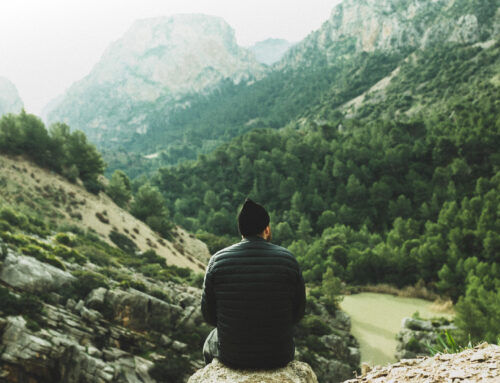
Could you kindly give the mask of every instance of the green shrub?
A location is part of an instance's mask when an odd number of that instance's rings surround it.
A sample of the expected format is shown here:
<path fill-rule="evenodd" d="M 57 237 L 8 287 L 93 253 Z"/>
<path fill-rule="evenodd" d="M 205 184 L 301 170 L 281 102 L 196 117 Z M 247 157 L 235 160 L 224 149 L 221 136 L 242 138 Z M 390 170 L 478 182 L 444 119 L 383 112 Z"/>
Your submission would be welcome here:
<path fill-rule="evenodd" d="M 87 258 L 74 249 L 72 249 L 63 245 L 58 245 L 54 248 L 53 253 L 54 255 L 67 261 L 73 263 L 81 264 L 82 265 L 86 263 L 87 262 Z"/>
<path fill-rule="evenodd" d="M 97 288 L 102 287 L 109 288 L 109 283 L 107 278 L 101 274 L 96 273 L 89 271 L 77 270 L 72 273 L 77 279 L 73 284 L 71 288 L 67 290 L 68 297 L 72 297 L 78 299 L 82 299 L 86 297 L 91 291 Z"/>
<path fill-rule="evenodd" d="M 307 315 L 300 323 L 300 327 L 304 328 L 304 333 L 319 336 L 330 334 L 331 330 L 329 326 L 325 323 L 322 320 L 319 316 L 313 315 Z"/>
<path fill-rule="evenodd" d="M 35 258 L 42 261 L 46 258 L 47 255 L 45 250 L 38 246 L 36 245 L 30 244 L 28 245 L 20 248 L 19 250 L 22 254 L 34 257 Z"/>
<path fill-rule="evenodd" d="M 12 232 L 13 230 L 11 225 L 6 220 L 0 219 L 0 231 L 7 232 Z"/>
<path fill-rule="evenodd" d="M 3 207 L 0 211 L 0 219 L 1 219 L 9 223 L 9 224 L 13 226 L 18 227 L 22 224 L 23 218 L 26 220 L 26 218 L 19 215 L 10 208 L 6 207 Z"/>
<path fill-rule="evenodd" d="M 0 312 L 7 316 L 10 315 L 23 315 L 27 322 L 27 328 L 33 331 L 37 331 L 41 328 L 39 324 L 43 308 L 43 304 L 37 297 L 27 293 L 22 293 L 19 297 L 13 294 L 6 288 L 0 286 L 0 302 L 3 302 L 0 306 Z"/>
<path fill-rule="evenodd" d="M 421 352 L 422 350 L 422 345 L 415 337 L 411 337 L 409 341 L 407 343 L 405 348 L 410 351 L 417 353 Z"/>
<path fill-rule="evenodd" d="M 125 235 L 117 232 L 118 231 L 112 231 L 109 235 L 109 237 L 114 244 L 119 248 L 124 251 L 128 253 L 134 253 L 137 249 L 137 247 L 135 243 L 129 238 Z"/>
<path fill-rule="evenodd" d="M 55 237 L 55 241 L 61 244 L 69 247 L 73 247 L 75 244 L 74 242 L 68 234 L 64 233 L 58 233 Z"/>

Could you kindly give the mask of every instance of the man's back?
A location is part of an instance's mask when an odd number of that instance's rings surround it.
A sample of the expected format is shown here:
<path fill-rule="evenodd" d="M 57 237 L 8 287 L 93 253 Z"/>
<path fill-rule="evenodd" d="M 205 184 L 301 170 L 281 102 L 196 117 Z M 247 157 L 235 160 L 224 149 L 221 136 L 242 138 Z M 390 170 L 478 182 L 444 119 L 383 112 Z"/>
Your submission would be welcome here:
<path fill-rule="evenodd" d="M 202 300 L 202 311 L 206 321 L 217 327 L 219 343 L 220 358 L 222 362 L 232 367 L 247 368 L 272 368 L 286 365 L 294 357 L 293 326 L 304 316 L 305 302 L 304 282 L 297 262 L 288 250 L 270 243 L 256 236 L 244 239 L 239 243 L 218 252 L 211 258 L 207 271 Z"/>

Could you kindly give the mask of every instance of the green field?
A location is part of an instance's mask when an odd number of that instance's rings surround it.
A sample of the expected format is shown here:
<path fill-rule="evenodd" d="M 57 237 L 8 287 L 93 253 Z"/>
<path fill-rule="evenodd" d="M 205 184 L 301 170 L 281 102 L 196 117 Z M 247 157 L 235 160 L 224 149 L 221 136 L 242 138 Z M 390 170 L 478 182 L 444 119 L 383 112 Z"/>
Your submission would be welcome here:
<path fill-rule="evenodd" d="M 383 365 L 395 362 L 394 355 L 397 343 L 395 337 L 401 328 L 402 318 L 411 316 L 414 312 L 418 311 L 421 317 L 428 318 L 435 316 L 443 316 L 443 314 L 431 311 L 430 307 L 432 303 L 421 299 L 400 297 L 377 293 L 362 293 L 344 297 L 341 306 L 351 317 L 352 323 L 352 333 L 359 341 L 361 348 L 361 361 L 374 365 Z"/>

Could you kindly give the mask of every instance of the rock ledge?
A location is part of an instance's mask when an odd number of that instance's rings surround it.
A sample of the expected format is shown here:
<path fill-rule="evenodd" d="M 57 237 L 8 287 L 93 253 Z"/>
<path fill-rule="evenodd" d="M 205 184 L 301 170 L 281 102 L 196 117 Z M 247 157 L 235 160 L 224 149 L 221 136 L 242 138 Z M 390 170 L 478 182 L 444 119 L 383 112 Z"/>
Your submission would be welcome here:
<path fill-rule="evenodd" d="M 484 343 L 474 348 L 466 350 L 457 354 L 438 354 L 433 357 L 428 357 L 416 359 L 405 359 L 392 365 L 383 367 L 379 366 L 364 376 L 346 381 L 345 383 L 361 383 L 396 382 L 400 383 L 407 382 L 415 383 L 432 382 L 451 382 L 455 383 L 462 382 L 473 382 L 492 383 L 500 381 L 500 346 Z"/>
<path fill-rule="evenodd" d="M 297 361 L 293 361 L 283 368 L 272 370 L 237 370 L 231 369 L 225 366 L 215 358 L 212 363 L 199 370 L 189 379 L 188 383 L 318 383 L 317 378 L 311 367 L 306 363 Z"/>

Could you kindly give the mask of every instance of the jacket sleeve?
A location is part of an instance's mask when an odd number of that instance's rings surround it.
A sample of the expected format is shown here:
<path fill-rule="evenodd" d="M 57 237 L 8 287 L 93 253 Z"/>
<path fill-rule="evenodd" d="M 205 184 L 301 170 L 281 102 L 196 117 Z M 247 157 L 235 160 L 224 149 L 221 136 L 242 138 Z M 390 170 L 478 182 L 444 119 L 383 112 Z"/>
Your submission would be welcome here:
<path fill-rule="evenodd" d="M 296 324 L 304 317 L 306 304 L 306 300 L 305 285 L 303 277 L 300 268 L 298 268 L 298 277 L 295 296 L 294 308 L 293 323 Z"/>
<path fill-rule="evenodd" d="M 216 310 L 215 295 L 212 277 L 213 279 L 212 271 L 213 261 L 214 257 L 212 257 L 207 268 L 204 280 L 203 287 L 202 297 L 201 302 L 201 309 L 204 320 L 209 324 L 215 327 L 217 326 Z"/>

